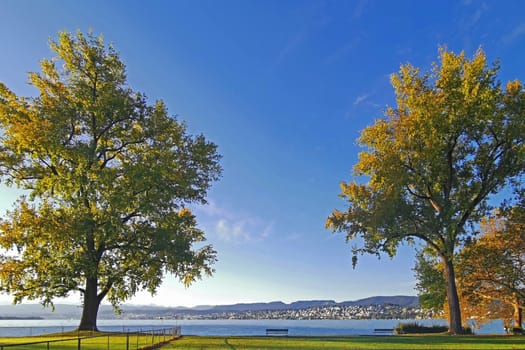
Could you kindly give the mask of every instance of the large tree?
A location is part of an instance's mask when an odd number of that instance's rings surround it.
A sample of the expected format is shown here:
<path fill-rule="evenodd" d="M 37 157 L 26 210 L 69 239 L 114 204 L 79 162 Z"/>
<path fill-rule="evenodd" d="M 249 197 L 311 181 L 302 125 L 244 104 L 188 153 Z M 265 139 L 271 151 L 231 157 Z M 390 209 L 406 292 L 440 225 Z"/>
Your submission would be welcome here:
<path fill-rule="evenodd" d="M 0 175 L 5 184 L 21 188 L 29 196 L 22 196 L 0 222 L 0 245 L 4 250 L 0 266 L 0 289 L 14 296 L 14 303 L 33 298 L 51 306 L 54 298 L 67 296 L 75 290 L 83 295 L 83 310 L 79 329 L 96 329 L 97 313 L 101 302 L 105 297 L 116 307 L 140 290 L 155 292 L 166 274 L 173 274 L 187 285 L 204 274 L 211 274 L 216 253 L 211 246 L 203 244 L 206 239 L 188 205 L 203 203 L 210 184 L 219 178 L 221 170 L 216 147 L 202 136 L 188 135 L 184 124 L 169 115 L 162 100 L 150 105 L 145 96 L 132 90 L 126 83 L 125 66 L 112 46 L 105 45 L 101 37 L 63 32 L 49 45 L 57 56 L 41 61 L 41 73 L 29 73 L 30 84 L 38 90 L 37 97 L 19 97 L 0 82 Z"/>
<path fill-rule="evenodd" d="M 377 254 L 385 252 L 393 256 L 402 241 L 420 240 L 439 257 L 444 267 L 451 334 L 462 333 L 461 318 L 454 265 L 457 251 L 467 239 L 475 234 L 475 224 L 487 213 L 489 196 L 499 192 L 513 179 L 523 172 L 523 164 L 525 113 L 525 92 L 519 81 L 509 82 L 504 90 L 497 79 L 498 65 L 488 67 L 484 51 L 478 50 L 472 59 L 441 48 L 438 62 L 434 63 L 430 71 L 422 73 L 419 69 L 409 64 L 401 66 L 399 73 L 391 76 L 398 106 L 385 109 L 385 116 L 363 130 L 358 142 L 364 147 L 354 168 L 354 180 L 341 185 L 341 196 L 349 203 L 345 211 L 334 210 L 327 220 L 327 226 L 333 230 L 346 232 L 348 241 L 362 237 L 363 245 L 354 247 L 354 253 L 366 253 Z"/>

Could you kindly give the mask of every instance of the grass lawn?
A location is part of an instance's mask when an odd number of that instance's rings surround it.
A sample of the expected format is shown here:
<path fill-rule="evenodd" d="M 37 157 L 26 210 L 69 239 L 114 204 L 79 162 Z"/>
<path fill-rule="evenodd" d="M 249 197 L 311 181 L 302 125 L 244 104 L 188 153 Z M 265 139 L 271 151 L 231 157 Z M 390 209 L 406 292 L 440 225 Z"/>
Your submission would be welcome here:
<path fill-rule="evenodd" d="M 153 342 L 158 343 L 164 340 L 164 337 L 160 338 L 157 335 L 154 340 L 151 335 L 143 335 L 130 334 L 129 336 L 125 334 L 96 332 L 94 337 L 90 331 L 80 335 L 84 338 L 80 339 L 81 350 L 119 350 L 126 349 L 129 345 L 129 349 L 135 349 L 153 344 Z M 10 344 L 19 344 L 19 346 L 11 347 L 6 347 L 5 350 L 45 349 L 47 349 L 48 341 L 50 350 L 78 350 L 78 337 L 76 332 L 70 332 L 72 333 L 40 336 L 4 338 L 0 338 L 0 346 L 4 346 Z M 21 344 L 32 343 L 34 344 L 22 346 Z M 169 339 L 168 335 L 165 339 Z"/>
<path fill-rule="evenodd" d="M 246 349 L 321 349 L 438 349 L 525 349 L 525 337 L 511 336 L 433 336 L 426 335 L 422 336 L 389 336 L 325 337 L 215 337 L 185 336 L 162 347 L 161 350 L 176 349 L 201 349 L 205 350 L 218 349 L 235 349 L 239 350 Z"/>

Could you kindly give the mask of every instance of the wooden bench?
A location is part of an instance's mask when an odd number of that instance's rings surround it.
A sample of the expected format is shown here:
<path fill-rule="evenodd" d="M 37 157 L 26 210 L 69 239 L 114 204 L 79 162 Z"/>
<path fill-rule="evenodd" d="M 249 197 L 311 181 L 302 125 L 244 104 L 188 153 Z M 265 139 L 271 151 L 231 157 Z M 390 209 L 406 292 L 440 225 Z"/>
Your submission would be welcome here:
<path fill-rule="evenodd" d="M 378 328 L 374 329 L 374 334 L 384 334 L 384 335 L 388 334 L 392 334 L 394 333 L 394 329 L 381 328 Z"/>
<path fill-rule="evenodd" d="M 266 335 L 269 336 L 278 336 L 276 335 L 287 336 L 288 334 L 288 329 L 276 328 L 268 328 L 270 329 L 266 329 Z"/>

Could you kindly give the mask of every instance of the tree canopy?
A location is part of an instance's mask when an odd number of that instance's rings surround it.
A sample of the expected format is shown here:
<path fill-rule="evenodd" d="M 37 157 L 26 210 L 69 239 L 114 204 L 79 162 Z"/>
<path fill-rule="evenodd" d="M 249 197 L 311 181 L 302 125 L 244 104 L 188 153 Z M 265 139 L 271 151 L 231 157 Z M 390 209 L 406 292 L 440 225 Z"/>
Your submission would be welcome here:
<path fill-rule="evenodd" d="M 221 169 L 216 145 L 208 141 L 201 135 L 189 135 L 184 124 L 168 114 L 166 106 L 159 100 L 151 105 L 143 94 L 134 91 L 127 85 L 125 65 L 111 45 L 105 45 L 102 37 L 63 32 L 49 45 L 57 56 L 41 60 L 41 72 L 29 73 L 30 84 L 38 90 L 37 97 L 20 97 L 0 82 L 0 178 L 5 184 L 25 190 L 28 196 L 22 196 L 0 222 L 0 245 L 4 250 L 0 266 L 0 289 L 14 296 L 14 302 L 30 299 L 40 300 L 44 304 L 52 304 L 53 298 L 66 296 L 74 290 L 83 294 L 83 312 L 80 329 L 95 329 L 99 304 L 105 297 L 116 307 L 140 290 L 156 291 L 166 274 L 172 274 L 187 285 L 204 274 L 210 274 L 217 254 L 210 245 L 203 244 L 205 237 L 188 205 L 204 203 L 211 183 L 220 177 Z"/>
<path fill-rule="evenodd" d="M 416 257 L 416 263 L 414 269 L 416 280 L 416 290 L 418 291 L 419 301 L 422 308 L 426 310 L 429 310 L 436 314 L 440 314 L 443 310 L 446 299 L 446 284 L 443 265 L 440 259 L 433 254 L 427 251 L 426 252 L 420 251 Z"/>
<path fill-rule="evenodd" d="M 388 254 L 394 256 L 399 243 L 421 241 L 441 259 L 444 267 L 451 333 L 462 333 L 461 316 L 455 280 L 454 261 L 458 248 L 476 233 L 476 224 L 491 209 L 487 200 L 523 173 L 524 155 L 525 92 L 519 80 L 509 82 L 504 90 L 497 78 L 498 64 L 489 67 L 484 53 L 480 48 L 470 60 L 463 53 L 457 54 L 440 48 L 438 60 L 427 73 L 409 64 L 401 66 L 400 72 L 390 77 L 395 91 L 397 105 L 386 109 L 384 117 L 376 120 L 374 124 L 364 129 L 358 141 L 364 149 L 354 167 L 354 180 L 341 183 L 341 196 L 349 203 L 345 211 L 335 210 L 327 219 L 327 226 L 333 230 L 346 232 L 348 241 L 362 237 L 364 245 L 355 247 L 354 253 Z"/>
<path fill-rule="evenodd" d="M 508 326 L 513 319 L 514 329 L 521 328 L 523 310 L 525 306 L 525 208 L 523 199 L 510 208 L 496 210 L 494 215 L 483 220 L 480 225 L 481 237 L 476 237 L 467 243 L 456 256 L 456 265 L 458 289 L 463 323 L 469 322 L 476 326 L 494 319 L 503 319 Z M 445 311 L 444 316 L 448 318 L 448 313 L 445 307 L 446 295 L 443 273 L 443 264 L 429 255 L 419 254 L 415 269 L 417 280 L 417 288 L 420 294 L 420 303 L 424 308 L 438 312 Z"/>
<path fill-rule="evenodd" d="M 493 318 L 495 313 L 494 309 L 500 309 L 511 313 L 503 318 L 514 319 L 514 328 L 522 328 L 522 314 L 525 307 L 525 208 L 522 203 L 508 210 L 501 212 L 495 217 L 484 222 L 482 227 L 484 234 L 473 243 L 466 246 L 459 256 L 459 270 L 458 279 L 462 298 L 467 306 L 474 309 L 470 314 L 479 318 Z M 476 312 L 480 305 L 486 305 L 490 307 L 490 312 Z"/>

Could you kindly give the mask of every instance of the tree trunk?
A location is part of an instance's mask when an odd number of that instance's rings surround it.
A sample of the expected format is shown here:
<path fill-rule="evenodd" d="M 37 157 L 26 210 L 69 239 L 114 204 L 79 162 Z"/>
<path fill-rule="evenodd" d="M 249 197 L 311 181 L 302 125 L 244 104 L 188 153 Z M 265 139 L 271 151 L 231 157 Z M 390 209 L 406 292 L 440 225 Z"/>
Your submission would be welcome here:
<path fill-rule="evenodd" d="M 459 299 L 457 289 L 455 278 L 455 273 L 454 269 L 453 262 L 448 260 L 449 259 L 444 259 L 445 266 L 445 270 L 446 288 L 450 320 L 449 331 L 450 334 L 455 335 L 462 334 L 463 332 L 461 317 L 461 312 L 459 303 Z"/>
<path fill-rule="evenodd" d="M 80 324 L 78 328 L 80 330 L 97 331 L 97 316 L 100 304 L 100 301 L 97 295 L 98 286 L 98 282 L 97 278 L 88 278 L 86 281 L 86 285 L 84 295 L 83 309 Z"/>
<path fill-rule="evenodd" d="M 519 305 L 519 303 L 515 303 L 514 306 L 514 328 L 522 328 L 522 310 Z"/>

